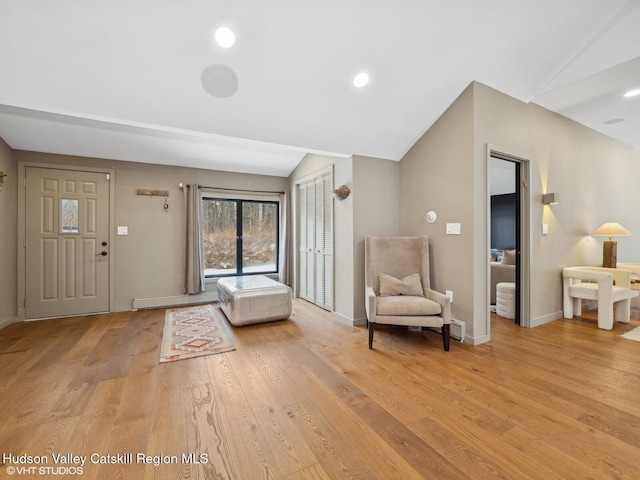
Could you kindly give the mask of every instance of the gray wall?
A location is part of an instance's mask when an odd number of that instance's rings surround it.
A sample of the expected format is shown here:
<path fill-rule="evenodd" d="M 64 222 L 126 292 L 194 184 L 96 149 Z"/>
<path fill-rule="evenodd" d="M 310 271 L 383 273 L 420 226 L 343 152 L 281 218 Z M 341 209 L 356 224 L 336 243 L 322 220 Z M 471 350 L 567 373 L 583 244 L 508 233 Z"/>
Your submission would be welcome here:
<path fill-rule="evenodd" d="M 7 175 L 4 186 L 0 194 L 0 252 L 2 252 L 0 256 L 0 328 L 16 320 L 17 312 L 17 286 L 16 281 L 17 273 L 17 162 L 10 147 L 0 137 L 0 167 Z"/>
<path fill-rule="evenodd" d="M 82 166 L 93 168 L 115 169 L 115 226 L 128 226 L 129 232 L 128 236 L 116 236 L 112 254 L 115 259 L 115 304 L 113 309 L 117 311 L 131 310 L 133 299 L 179 296 L 183 294 L 185 229 L 183 192 L 178 187 L 179 183 L 197 183 L 202 185 L 254 190 L 287 191 L 287 178 L 244 174 L 240 174 L 188 168 L 57 155 L 20 151 L 15 151 L 17 161 Z M 135 190 L 139 188 L 169 190 L 169 209 L 166 213 L 163 208 L 164 197 L 138 196 Z M 214 291 L 214 283 L 207 283 L 207 291 Z"/>

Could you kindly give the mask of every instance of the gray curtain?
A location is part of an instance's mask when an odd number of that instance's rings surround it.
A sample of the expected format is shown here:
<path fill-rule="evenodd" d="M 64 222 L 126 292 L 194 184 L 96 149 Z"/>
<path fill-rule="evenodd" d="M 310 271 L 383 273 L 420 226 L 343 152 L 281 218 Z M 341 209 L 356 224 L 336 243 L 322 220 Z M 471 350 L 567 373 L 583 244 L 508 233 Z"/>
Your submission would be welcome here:
<path fill-rule="evenodd" d="M 288 193 L 280 194 L 280 244 L 279 249 L 280 253 L 279 260 L 279 281 L 287 285 L 290 285 L 290 280 L 289 269 L 291 254 L 289 236 L 289 220 L 290 216 L 288 212 Z"/>
<path fill-rule="evenodd" d="M 185 291 L 189 294 L 196 294 L 205 291 L 205 282 L 203 260 L 203 241 L 201 231 L 201 208 L 200 193 L 198 185 L 194 184 L 184 186 L 186 213 L 186 248 Z"/>

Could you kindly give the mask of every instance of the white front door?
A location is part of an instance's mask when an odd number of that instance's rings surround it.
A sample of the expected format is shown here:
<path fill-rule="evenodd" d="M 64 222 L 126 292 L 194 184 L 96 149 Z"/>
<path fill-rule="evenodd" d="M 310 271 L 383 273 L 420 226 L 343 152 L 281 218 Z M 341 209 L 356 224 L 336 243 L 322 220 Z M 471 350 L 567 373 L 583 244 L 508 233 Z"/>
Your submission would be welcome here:
<path fill-rule="evenodd" d="M 109 180 L 109 174 L 102 173 L 34 167 L 26 167 L 25 251 L 26 255 L 25 318 L 30 319 L 105 312 L 109 311 Z"/>

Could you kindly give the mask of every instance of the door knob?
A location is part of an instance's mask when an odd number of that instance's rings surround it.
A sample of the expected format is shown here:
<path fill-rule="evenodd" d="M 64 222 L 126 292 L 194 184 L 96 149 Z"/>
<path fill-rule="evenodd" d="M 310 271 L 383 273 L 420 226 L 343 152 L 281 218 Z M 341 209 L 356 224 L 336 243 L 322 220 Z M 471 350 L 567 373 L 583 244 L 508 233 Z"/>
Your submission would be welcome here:
<path fill-rule="evenodd" d="M 103 246 L 107 246 L 107 242 L 105 241 L 104 241 L 100 244 Z"/>
<path fill-rule="evenodd" d="M 108 255 L 107 251 L 103 251 L 101 252 L 95 255 L 98 256 L 106 256 Z"/>

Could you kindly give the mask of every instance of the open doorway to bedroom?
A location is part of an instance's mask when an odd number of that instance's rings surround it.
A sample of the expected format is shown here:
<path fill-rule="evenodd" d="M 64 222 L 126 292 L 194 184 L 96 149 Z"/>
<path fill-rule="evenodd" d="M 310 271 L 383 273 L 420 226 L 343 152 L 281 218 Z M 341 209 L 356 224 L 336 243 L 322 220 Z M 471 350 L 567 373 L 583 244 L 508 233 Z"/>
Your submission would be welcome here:
<path fill-rule="evenodd" d="M 529 326 L 529 202 L 528 187 L 529 161 L 490 149 L 488 153 L 489 230 L 489 291 L 490 317 L 497 315 L 500 319 L 514 322 L 517 325 Z"/>

